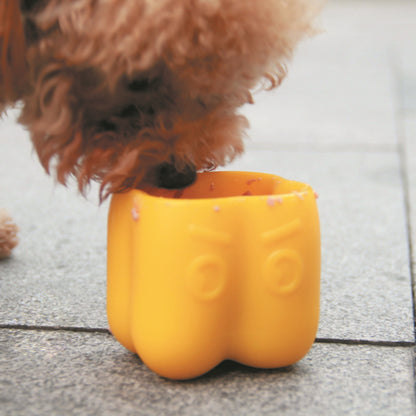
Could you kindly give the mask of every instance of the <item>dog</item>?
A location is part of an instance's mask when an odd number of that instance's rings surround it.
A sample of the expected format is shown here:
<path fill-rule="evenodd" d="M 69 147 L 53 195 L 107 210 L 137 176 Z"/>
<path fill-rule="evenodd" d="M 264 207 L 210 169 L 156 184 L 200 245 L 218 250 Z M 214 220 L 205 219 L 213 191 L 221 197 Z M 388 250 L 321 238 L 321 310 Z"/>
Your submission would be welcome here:
<path fill-rule="evenodd" d="M 194 183 L 198 171 L 211 170 L 226 164 L 244 151 L 243 141 L 248 123 L 237 111 L 242 105 L 253 102 L 252 93 L 254 89 L 272 89 L 278 86 L 286 75 L 286 67 L 299 40 L 315 32 L 314 21 L 322 2 L 313 0 L 0 0 L 0 114 L 18 103 L 21 107 L 19 122 L 27 128 L 40 162 L 48 173 L 55 172 L 58 182 L 65 184 L 70 176 L 76 177 L 81 192 L 85 192 L 90 181 L 99 181 L 102 200 L 112 193 L 149 186 L 179 189 Z"/>

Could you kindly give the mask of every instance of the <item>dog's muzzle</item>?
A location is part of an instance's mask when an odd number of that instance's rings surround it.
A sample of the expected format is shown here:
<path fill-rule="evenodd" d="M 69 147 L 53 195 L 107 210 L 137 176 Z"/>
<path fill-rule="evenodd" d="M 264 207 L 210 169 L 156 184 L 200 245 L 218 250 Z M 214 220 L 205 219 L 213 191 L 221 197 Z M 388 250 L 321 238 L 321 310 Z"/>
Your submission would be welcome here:
<path fill-rule="evenodd" d="M 161 188 L 170 189 L 181 189 L 191 185 L 194 183 L 197 177 L 196 167 L 192 165 L 186 165 L 183 170 L 177 170 L 173 162 L 167 162 L 158 166 L 156 170 L 156 186 Z"/>

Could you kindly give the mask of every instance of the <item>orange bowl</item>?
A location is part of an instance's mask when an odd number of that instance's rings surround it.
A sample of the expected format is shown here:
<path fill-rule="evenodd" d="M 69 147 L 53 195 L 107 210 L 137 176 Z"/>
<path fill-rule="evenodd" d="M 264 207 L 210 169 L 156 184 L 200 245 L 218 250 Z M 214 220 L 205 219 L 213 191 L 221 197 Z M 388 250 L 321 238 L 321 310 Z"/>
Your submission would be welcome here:
<path fill-rule="evenodd" d="M 204 374 L 225 359 L 231 359 L 250 366 L 272 368 L 290 365 L 299 360 L 308 352 L 316 336 L 319 314 L 320 262 L 320 235 L 316 196 L 311 186 L 268 174 L 245 172 L 209 172 L 199 174 L 196 183 L 180 192 L 157 189 L 135 190 L 113 195 L 108 220 L 108 269 L 107 310 L 110 329 L 119 342 L 128 349 L 137 353 L 149 368 L 166 378 L 187 379 Z"/>

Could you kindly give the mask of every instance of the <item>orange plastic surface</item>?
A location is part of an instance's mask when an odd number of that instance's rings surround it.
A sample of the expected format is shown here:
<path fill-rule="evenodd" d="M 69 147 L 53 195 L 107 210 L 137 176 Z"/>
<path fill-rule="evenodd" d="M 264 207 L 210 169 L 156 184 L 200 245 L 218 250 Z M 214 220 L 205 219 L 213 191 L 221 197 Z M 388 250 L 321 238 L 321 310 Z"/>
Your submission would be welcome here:
<path fill-rule="evenodd" d="M 319 314 L 320 265 L 320 232 L 315 192 L 307 185 L 267 174 L 244 172 L 212 172 L 199 174 L 196 183 L 182 191 L 150 190 L 146 192 L 137 190 L 113 195 L 110 208 L 108 226 L 108 265 L 107 312 L 111 331 L 120 343 L 137 354 L 150 369 L 167 378 L 186 379 L 204 374 L 227 358 L 253 367 L 272 368 L 290 365 L 299 360 L 308 352 L 316 336 Z"/>

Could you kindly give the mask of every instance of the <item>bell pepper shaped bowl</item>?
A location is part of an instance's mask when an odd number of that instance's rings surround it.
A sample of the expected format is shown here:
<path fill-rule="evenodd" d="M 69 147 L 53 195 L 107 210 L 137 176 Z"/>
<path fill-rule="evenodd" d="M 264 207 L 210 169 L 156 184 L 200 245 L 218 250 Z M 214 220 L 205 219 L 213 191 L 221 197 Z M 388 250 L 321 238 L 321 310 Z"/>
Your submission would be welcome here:
<path fill-rule="evenodd" d="M 122 345 L 139 355 L 146 365 L 161 376 L 174 379 L 188 379 L 204 374 L 226 359 L 261 368 L 275 368 L 293 364 L 307 353 L 315 339 L 319 316 L 320 260 L 320 234 L 316 195 L 310 186 L 269 174 L 246 172 L 207 172 L 199 174 L 196 182 L 185 190 L 171 191 L 158 189 L 134 190 L 112 196 L 108 221 L 108 261 L 107 312 L 111 332 Z"/>

